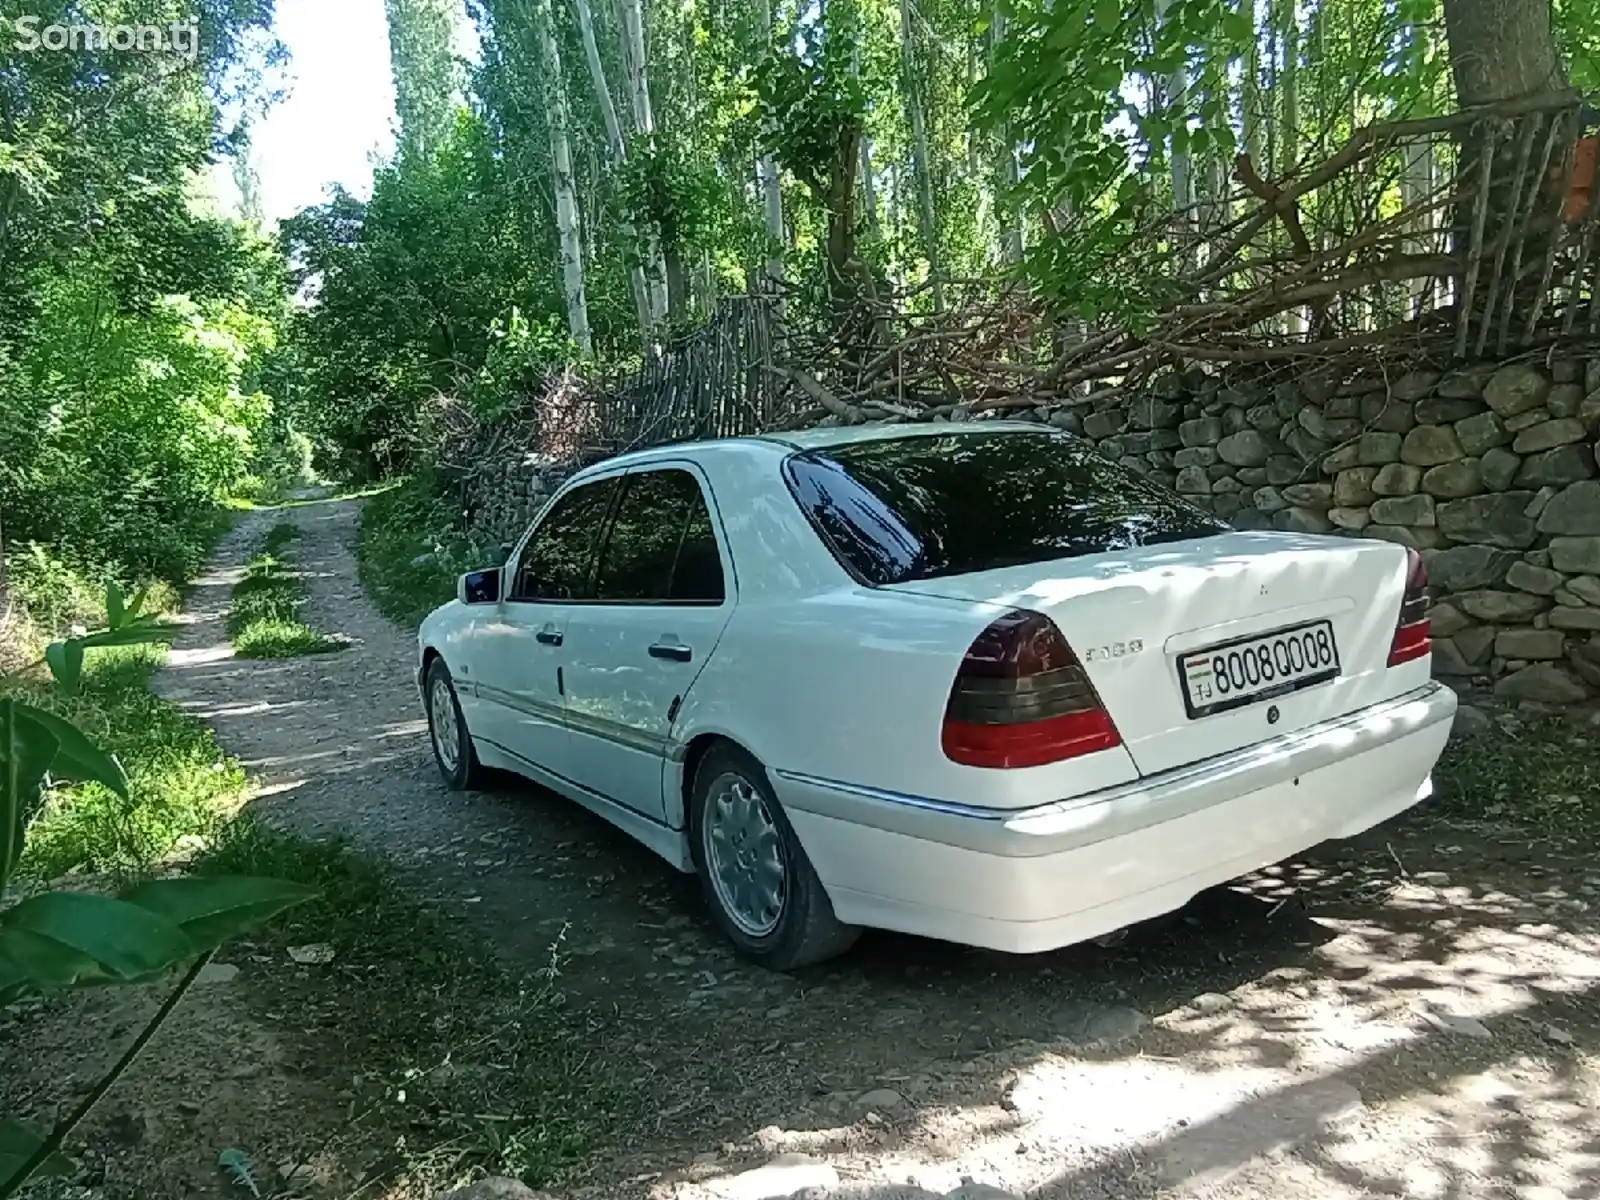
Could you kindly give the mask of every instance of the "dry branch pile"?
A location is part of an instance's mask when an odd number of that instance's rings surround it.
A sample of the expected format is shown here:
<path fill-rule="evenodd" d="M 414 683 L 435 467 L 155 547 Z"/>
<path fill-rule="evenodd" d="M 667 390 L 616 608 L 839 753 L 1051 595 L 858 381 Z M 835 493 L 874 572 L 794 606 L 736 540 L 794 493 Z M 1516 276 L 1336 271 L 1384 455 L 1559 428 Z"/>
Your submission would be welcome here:
<path fill-rule="evenodd" d="M 1590 203 L 1595 149 L 1577 96 L 1369 126 L 1328 157 L 1275 182 L 1262 179 L 1247 155 L 1236 161 L 1234 193 L 1153 222 L 1128 244 L 1128 256 L 1157 281 L 1165 303 L 1139 325 L 1055 320 L 1027 287 L 984 281 L 946 281 L 949 305 L 930 312 L 926 292 L 865 297 L 852 311 L 806 322 L 791 315 L 808 310 L 801 295 L 736 296 L 722 302 L 712 320 L 627 376 L 586 381 L 568 373 L 542 381 L 519 410 L 482 429 L 458 408 L 445 417 L 449 457 L 462 464 L 513 444 L 564 461 L 589 460 L 644 445 L 810 424 L 955 418 L 1013 409 L 1063 406 L 1108 407 L 1172 364 L 1261 364 L 1263 369 L 1429 359 L 1474 358 L 1600 334 L 1600 207 Z"/>
<path fill-rule="evenodd" d="M 1600 333 L 1600 210 L 1591 203 L 1595 144 L 1578 97 L 1563 97 L 1366 127 L 1330 156 L 1276 182 L 1261 179 L 1247 155 L 1236 160 L 1234 195 L 1169 216 L 1141 231 L 1133 246 L 1146 269 L 1166 279 L 1170 300 L 1141 331 L 1123 327 L 1052 328 L 1046 314 L 1019 292 L 1001 292 L 937 314 L 916 313 L 889 300 L 852 326 L 873 331 L 870 341 L 818 338 L 775 370 L 819 412 L 846 421 L 950 415 L 954 412 L 1105 402 L 1170 362 L 1292 364 L 1338 359 L 1479 358 Z"/>

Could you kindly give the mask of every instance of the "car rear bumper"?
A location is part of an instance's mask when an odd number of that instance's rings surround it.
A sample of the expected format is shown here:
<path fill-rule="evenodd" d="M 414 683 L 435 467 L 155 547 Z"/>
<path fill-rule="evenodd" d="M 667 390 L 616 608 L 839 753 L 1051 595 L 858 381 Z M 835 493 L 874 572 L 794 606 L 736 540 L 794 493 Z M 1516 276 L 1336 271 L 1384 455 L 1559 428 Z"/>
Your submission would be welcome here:
<path fill-rule="evenodd" d="M 773 784 L 842 921 L 1016 952 L 1035 952 L 1082 941 L 1180 907 L 1197 893 L 1332 839 L 1353 836 L 1426 798 L 1431 792 L 1430 772 L 1448 736 L 1458 700 L 1446 686 L 1430 684 L 1397 699 L 1241 750 L 1105 791 L 1024 810 L 983 809 L 850 785 L 790 771 L 773 771 Z"/>

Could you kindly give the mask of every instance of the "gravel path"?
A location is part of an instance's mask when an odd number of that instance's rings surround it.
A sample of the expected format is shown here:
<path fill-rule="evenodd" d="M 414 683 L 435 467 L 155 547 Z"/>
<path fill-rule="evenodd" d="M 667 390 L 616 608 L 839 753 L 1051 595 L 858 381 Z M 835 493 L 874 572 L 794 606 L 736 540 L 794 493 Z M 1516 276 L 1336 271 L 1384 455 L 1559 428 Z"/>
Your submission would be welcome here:
<path fill-rule="evenodd" d="M 1592 1055 L 1600 1042 L 1600 942 L 1584 896 L 1600 896 L 1600 870 L 1478 840 L 1421 818 L 1200 899 L 1181 915 L 1137 929 L 1119 943 L 1021 959 L 888 935 L 870 935 L 844 960 L 792 977 L 771 976 L 733 959 L 708 927 L 691 882 L 575 806 L 511 780 L 492 794 L 450 795 L 436 780 L 411 676 L 415 640 L 373 610 L 357 583 L 354 548 L 359 502 L 327 501 L 243 518 L 192 595 L 189 620 L 159 685 L 164 695 L 206 719 L 263 784 L 256 811 L 308 834 L 340 833 L 393 859 L 416 885 L 521 970 L 542 969 L 563 932 L 562 988 L 576 1001 L 623 1014 L 636 1039 L 619 1055 L 670 1102 L 638 1141 L 595 1169 L 593 1195 L 694 1199 L 804 1195 L 895 1200 L 944 1195 L 972 1180 L 1027 1196 L 1344 1197 L 1387 1195 L 1527 1200 L 1600 1195 L 1600 1084 Z M 260 535 L 283 518 L 301 526 L 294 562 L 309 575 L 308 624 L 358 641 L 340 654 L 277 662 L 233 660 L 223 630 L 229 591 Z"/>

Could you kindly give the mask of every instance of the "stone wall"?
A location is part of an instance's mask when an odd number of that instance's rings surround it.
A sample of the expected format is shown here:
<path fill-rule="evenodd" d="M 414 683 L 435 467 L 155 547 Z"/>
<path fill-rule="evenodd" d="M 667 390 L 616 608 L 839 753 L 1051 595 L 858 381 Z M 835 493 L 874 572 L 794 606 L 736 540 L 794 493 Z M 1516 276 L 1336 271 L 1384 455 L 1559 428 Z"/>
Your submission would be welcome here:
<path fill-rule="evenodd" d="M 1098 410 L 1031 414 L 1081 434 L 1131 469 L 1157 479 L 1242 528 L 1342 533 L 1391 540 L 1419 549 L 1427 562 L 1434 593 L 1435 673 L 1461 686 L 1490 686 L 1503 700 L 1577 704 L 1600 690 L 1600 496 L 1595 445 L 1600 418 L 1600 361 L 1568 360 L 1446 370 L 1363 371 L 1343 379 L 1315 372 L 1271 381 L 1237 372 L 1213 375 L 1195 371 L 1164 376 L 1130 405 L 1116 401 Z"/>
<path fill-rule="evenodd" d="M 493 545 L 517 541 L 547 500 L 578 465 L 542 454 L 503 450 L 485 458 L 460 482 L 461 498 L 469 526 L 476 542 Z"/>
<path fill-rule="evenodd" d="M 1503 700 L 1574 705 L 1600 693 L 1600 485 L 1595 437 L 1600 424 L 1600 357 L 1438 369 L 1365 369 L 1339 376 L 1323 372 L 1175 371 L 1156 378 L 1135 397 L 1119 394 L 1071 408 L 1022 410 L 1018 415 L 1077 433 L 1132 470 L 1165 484 L 1243 529 L 1273 529 L 1383 538 L 1419 549 L 1428 563 L 1434 593 L 1435 673 L 1468 692 L 1490 688 Z M 475 530 L 487 541 L 514 540 L 574 466 L 543 456 L 517 453 L 490 458 L 463 481 L 463 498 Z"/>

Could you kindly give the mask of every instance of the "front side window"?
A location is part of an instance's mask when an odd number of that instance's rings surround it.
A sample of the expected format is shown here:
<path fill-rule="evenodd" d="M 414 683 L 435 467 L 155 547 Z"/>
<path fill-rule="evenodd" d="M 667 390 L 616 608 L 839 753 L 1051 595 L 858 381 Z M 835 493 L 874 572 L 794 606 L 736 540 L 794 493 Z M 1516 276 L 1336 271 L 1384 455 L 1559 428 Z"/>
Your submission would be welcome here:
<path fill-rule="evenodd" d="M 578 486 L 561 496 L 538 524 L 523 551 L 509 598 L 514 601 L 557 601 L 583 599 L 590 595 L 596 547 L 619 480 L 615 476 Z"/>
<path fill-rule="evenodd" d="M 710 513 L 696 476 L 682 468 L 633 472 L 626 477 L 613 522 L 600 558 L 595 596 L 598 601 L 617 603 L 721 603 L 725 595 L 722 565 Z"/>
<path fill-rule="evenodd" d="M 784 467 L 793 495 L 837 558 L 863 581 L 878 586 L 1060 559 L 1218 534 L 1230 528 L 1222 521 L 1105 458 L 1077 439 L 1051 432 L 997 431 L 873 440 L 797 454 Z"/>

